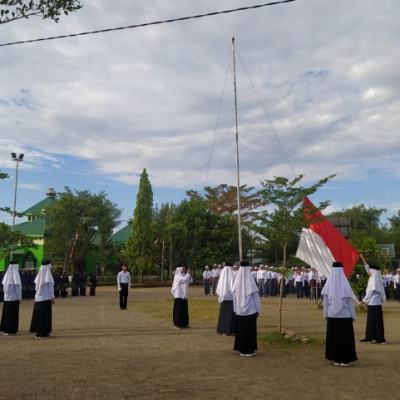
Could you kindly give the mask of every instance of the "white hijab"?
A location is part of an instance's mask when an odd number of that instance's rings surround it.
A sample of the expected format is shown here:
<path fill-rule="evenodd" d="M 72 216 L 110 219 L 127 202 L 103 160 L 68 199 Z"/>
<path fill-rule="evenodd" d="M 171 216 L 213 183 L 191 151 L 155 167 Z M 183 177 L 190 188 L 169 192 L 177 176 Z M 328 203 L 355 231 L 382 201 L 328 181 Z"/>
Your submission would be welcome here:
<path fill-rule="evenodd" d="M 231 291 L 235 296 L 237 300 L 237 304 L 242 308 L 246 306 L 247 302 L 247 298 L 255 292 L 258 292 L 258 289 L 254 279 L 251 273 L 250 267 L 246 266 L 240 266 L 232 287 Z"/>
<path fill-rule="evenodd" d="M 38 292 L 41 285 L 48 283 L 50 283 L 54 284 L 54 280 L 51 271 L 51 263 L 45 263 L 47 264 L 42 264 L 36 277 L 34 281 L 36 291 Z"/>
<path fill-rule="evenodd" d="M 233 267 L 225 265 L 222 271 L 218 281 L 216 292 L 219 297 L 218 300 L 220 304 L 224 301 L 228 301 L 233 300 L 233 296 L 231 292 L 234 280 Z"/>
<path fill-rule="evenodd" d="M 369 276 L 368 284 L 366 289 L 366 293 L 368 293 L 372 291 L 376 291 L 380 293 L 381 295 L 382 301 L 386 301 L 386 297 L 381 274 L 380 270 L 372 269 L 374 268 L 369 268 L 370 278 Z"/>
<path fill-rule="evenodd" d="M 177 269 L 176 267 L 173 283 L 171 290 L 171 292 L 174 297 L 178 297 L 182 296 L 185 300 L 188 296 L 188 291 L 189 283 L 191 282 L 190 275 L 190 274 L 182 272 L 183 267 L 178 267 Z"/>
<path fill-rule="evenodd" d="M 330 274 L 321 292 L 321 296 L 327 296 L 328 300 L 332 305 L 332 311 L 336 314 L 342 309 L 343 305 L 343 298 L 350 298 L 352 299 L 354 295 L 349 282 L 344 273 L 343 267 L 332 267 Z"/>
<path fill-rule="evenodd" d="M 11 262 L 3 278 L 2 283 L 5 289 L 10 285 L 17 285 L 21 286 L 21 280 L 20 275 L 18 270 L 19 266 L 18 262 Z"/>

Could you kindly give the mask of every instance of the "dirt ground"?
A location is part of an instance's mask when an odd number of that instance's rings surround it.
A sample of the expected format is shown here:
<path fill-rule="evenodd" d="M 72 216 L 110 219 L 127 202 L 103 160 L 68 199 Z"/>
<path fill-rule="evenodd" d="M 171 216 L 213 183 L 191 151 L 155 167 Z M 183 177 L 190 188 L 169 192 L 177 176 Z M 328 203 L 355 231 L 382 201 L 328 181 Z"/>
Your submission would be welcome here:
<path fill-rule="evenodd" d="M 0 336 L 0 399 L 32 400 L 139 399 L 189 399 L 193 400 L 232 399 L 327 399 L 342 400 L 395 398 L 399 375 L 400 335 L 399 302 L 389 301 L 383 305 L 387 345 L 357 343 L 365 329 L 366 313 L 359 314 L 355 323 L 358 361 L 349 368 L 335 367 L 324 359 L 324 346 L 285 348 L 266 347 L 260 344 L 257 356 L 252 358 L 241 357 L 232 350 L 234 338 L 215 334 L 216 324 L 199 324 L 191 318 L 191 330 L 173 330 L 172 321 L 160 321 L 137 309 L 134 302 L 170 298 L 170 288 L 149 288 L 135 289 L 130 292 L 128 310 L 119 310 L 117 289 L 108 287 L 98 289 L 96 297 L 81 297 L 57 299 L 53 309 L 53 338 L 37 341 L 28 331 L 34 301 L 24 301 L 20 308 L 20 333 L 17 337 Z M 284 299 L 283 327 L 323 340 L 325 332 L 325 322 L 320 311 L 308 300 L 297 300 L 294 296 Z M 277 329 L 277 298 L 262 298 L 262 312 L 258 321 L 259 336 Z M 197 297 L 216 302 L 216 297 L 203 297 L 202 287 L 191 287 L 189 300 Z"/>

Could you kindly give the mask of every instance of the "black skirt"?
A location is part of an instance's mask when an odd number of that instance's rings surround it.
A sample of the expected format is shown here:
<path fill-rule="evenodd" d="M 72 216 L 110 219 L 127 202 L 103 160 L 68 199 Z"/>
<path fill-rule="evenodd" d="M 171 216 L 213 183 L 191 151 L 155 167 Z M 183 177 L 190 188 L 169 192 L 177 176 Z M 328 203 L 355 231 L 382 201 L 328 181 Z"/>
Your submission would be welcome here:
<path fill-rule="evenodd" d="M 4 331 L 6 333 L 14 334 L 18 332 L 19 316 L 19 300 L 14 301 L 5 301 L 3 304 L 3 309 L 0 327 L 0 331 Z"/>
<path fill-rule="evenodd" d="M 381 305 L 371 306 L 367 305 L 367 321 L 365 334 L 365 338 L 369 341 L 375 340 L 379 343 L 383 343 L 386 342 L 385 338 L 384 329 L 383 314 Z"/>
<path fill-rule="evenodd" d="M 254 314 L 245 316 L 236 315 L 236 332 L 234 346 L 234 350 L 238 351 L 243 354 L 247 354 L 252 353 L 258 349 L 257 344 L 257 314 Z"/>
<path fill-rule="evenodd" d="M 349 363 L 357 360 L 354 335 L 353 322 L 351 318 L 327 318 L 326 342 L 325 353 L 325 358 L 338 363 Z"/>
<path fill-rule="evenodd" d="M 47 335 L 51 333 L 52 329 L 52 307 L 51 300 L 47 300 L 45 301 L 35 302 L 31 321 L 30 330 L 31 333 L 36 333 L 40 335 Z"/>
<path fill-rule="evenodd" d="M 177 298 L 174 299 L 173 316 L 173 320 L 174 326 L 181 328 L 188 327 L 189 325 L 188 301 L 187 299 Z"/>
<path fill-rule="evenodd" d="M 227 300 L 222 302 L 221 301 L 217 329 L 217 333 L 231 335 L 235 333 L 235 315 L 233 309 L 233 300 Z"/>

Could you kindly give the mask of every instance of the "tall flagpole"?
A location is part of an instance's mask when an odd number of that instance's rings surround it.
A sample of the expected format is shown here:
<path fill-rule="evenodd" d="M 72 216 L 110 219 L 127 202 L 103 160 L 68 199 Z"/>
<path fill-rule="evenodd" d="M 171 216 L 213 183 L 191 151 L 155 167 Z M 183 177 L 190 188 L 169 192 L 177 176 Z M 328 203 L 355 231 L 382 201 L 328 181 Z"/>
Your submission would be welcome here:
<path fill-rule="evenodd" d="M 232 44 L 233 66 L 233 72 L 234 94 L 235 120 L 236 149 L 236 158 L 237 180 L 237 204 L 238 238 L 239 256 L 239 260 L 243 260 L 242 247 L 241 217 L 240 187 L 240 179 L 239 156 L 238 131 L 237 106 L 237 100 L 236 77 L 236 68 L 235 45 L 235 40 L 236 39 L 232 38 Z"/>

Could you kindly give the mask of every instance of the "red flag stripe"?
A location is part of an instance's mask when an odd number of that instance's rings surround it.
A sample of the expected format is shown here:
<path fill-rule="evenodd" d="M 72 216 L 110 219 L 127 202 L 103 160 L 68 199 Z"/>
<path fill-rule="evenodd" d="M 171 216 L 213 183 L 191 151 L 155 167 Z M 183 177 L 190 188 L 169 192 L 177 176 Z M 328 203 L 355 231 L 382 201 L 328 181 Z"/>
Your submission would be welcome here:
<path fill-rule="evenodd" d="M 349 277 L 353 269 L 355 264 L 359 258 L 359 254 L 356 250 L 340 233 L 318 209 L 316 209 L 312 202 L 306 197 L 304 201 L 305 205 L 305 208 L 312 208 L 314 211 L 310 214 L 305 214 L 311 223 L 309 227 L 312 231 L 319 235 L 332 254 L 335 260 L 342 262 L 344 271 L 346 276 Z"/>

